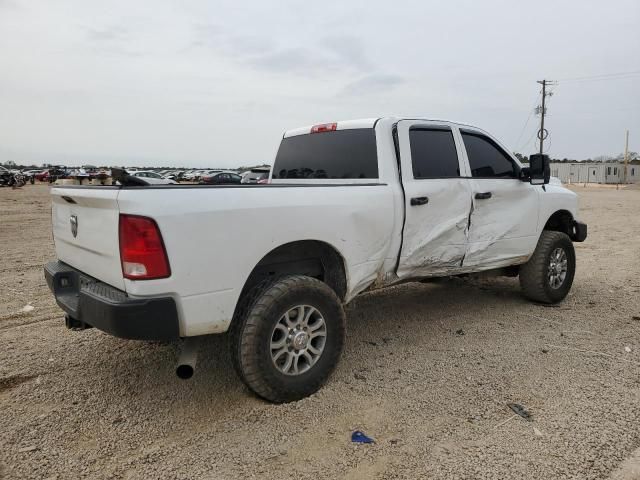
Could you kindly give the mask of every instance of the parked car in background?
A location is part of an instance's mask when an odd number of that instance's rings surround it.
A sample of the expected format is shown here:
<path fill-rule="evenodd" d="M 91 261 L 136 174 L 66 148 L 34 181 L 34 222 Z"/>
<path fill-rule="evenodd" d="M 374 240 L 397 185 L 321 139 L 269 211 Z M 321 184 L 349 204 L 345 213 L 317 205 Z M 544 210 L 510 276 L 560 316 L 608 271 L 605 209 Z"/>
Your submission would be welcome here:
<path fill-rule="evenodd" d="M 174 170 L 165 177 L 179 182 L 180 181 L 184 180 L 184 175 L 185 171 L 181 170 Z"/>
<path fill-rule="evenodd" d="M 4 167 L 0 166 L 0 186 L 15 186 L 20 187 L 24 185 L 28 181 L 28 177 L 25 176 L 21 171 L 14 169 L 10 170 Z"/>
<path fill-rule="evenodd" d="M 198 171 L 199 175 L 196 179 L 201 182 L 202 182 L 204 178 L 212 177 L 218 173 L 219 173 L 223 171 L 219 169 L 211 169 L 213 170 L 208 170 Z"/>
<path fill-rule="evenodd" d="M 27 169 L 29 170 L 24 170 L 22 171 L 23 175 L 28 176 L 34 176 L 40 173 L 45 171 L 41 169 Z"/>
<path fill-rule="evenodd" d="M 147 183 L 152 184 L 166 184 L 164 185 L 173 184 L 177 184 L 177 182 L 173 180 L 164 178 L 160 174 L 153 171 L 136 171 L 134 172 L 127 172 L 132 176 L 138 177 L 139 178 L 143 178 Z"/>
<path fill-rule="evenodd" d="M 47 170 L 43 170 L 38 173 L 35 174 L 35 179 L 39 181 L 46 181 L 46 177 L 48 176 L 48 168 Z"/>
<path fill-rule="evenodd" d="M 35 175 L 35 179 L 40 181 L 52 183 L 59 179 L 67 178 L 69 173 L 67 167 L 63 166 L 54 166 L 40 173 Z"/>
<path fill-rule="evenodd" d="M 199 183 L 202 184 L 219 184 L 241 184 L 241 176 L 234 172 L 227 172 L 221 171 L 208 175 L 202 177 Z"/>
<path fill-rule="evenodd" d="M 199 178 L 202 172 L 199 170 L 190 170 L 192 171 L 187 171 L 184 175 L 184 180 L 189 181 L 197 181 Z"/>
<path fill-rule="evenodd" d="M 12 183 L 13 175 L 10 170 L 2 166 L 0 166 L 0 186 L 11 185 Z"/>
<path fill-rule="evenodd" d="M 176 170 L 172 171 L 167 171 L 161 175 L 163 175 L 163 178 L 172 180 L 177 181 L 179 180 L 179 174 L 180 172 Z"/>
<path fill-rule="evenodd" d="M 78 168 L 71 169 L 68 173 L 68 177 L 77 180 L 82 184 L 84 182 L 88 182 L 91 178 L 91 173 L 83 166 Z"/>
<path fill-rule="evenodd" d="M 254 168 L 244 173 L 241 178 L 242 178 L 241 183 L 246 184 L 257 184 L 268 183 L 269 177 L 270 169 L 262 168 Z"/>
<path fill-rule="evenodd" d="M 38 169 L 28 169 L 30 170 L 26 170 L 22 171 L 22 173 L 28 180 L 31 184 L 35 184 L 36 175 L 37 175 L 44 172 L 46 170 Z"/>

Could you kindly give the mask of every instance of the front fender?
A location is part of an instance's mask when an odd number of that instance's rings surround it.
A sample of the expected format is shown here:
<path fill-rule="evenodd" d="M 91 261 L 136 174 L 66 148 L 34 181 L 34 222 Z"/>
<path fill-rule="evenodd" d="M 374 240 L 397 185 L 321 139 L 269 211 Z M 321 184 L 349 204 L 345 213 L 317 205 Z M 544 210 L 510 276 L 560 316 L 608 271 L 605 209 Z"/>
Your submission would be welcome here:
<path fill-rule="evenodd" d="M 569 212 L 574 220 L 578 220 L 578 197 L 576 193 L 562 186 L 551 184 L 545 185 L 545 190 L 540 192 L 539 226 L 539 230 L 542 231 L 550 218 L 557 212 L 563 210 Z"/>

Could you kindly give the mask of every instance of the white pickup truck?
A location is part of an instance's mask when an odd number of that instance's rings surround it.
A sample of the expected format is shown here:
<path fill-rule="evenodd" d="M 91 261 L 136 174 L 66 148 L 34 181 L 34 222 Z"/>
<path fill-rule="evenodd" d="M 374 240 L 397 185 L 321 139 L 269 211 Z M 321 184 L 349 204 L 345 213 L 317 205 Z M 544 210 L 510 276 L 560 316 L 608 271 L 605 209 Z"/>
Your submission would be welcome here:
<path fill-rule="evenodd" d="M 185 351 L 177 373 L 189 377 L 196 362 L 192 337 L 229 331 L 231 355 L 239 376 L 254 393 L 273 402 L 293 401 L 314 393 L 328 379 L 342 352 L 346 321 L 343 306 L 361 292 L 409 281 L 489 271 L 518 277 L 525 296 L 537 302 L 559 303 L 571 288 L 575 270 L 575 255 L 572 242 L 586 239 L 587 226 L 577 220 L 577 195 L 549 180 L 548 158 L 535 154 L 526 168 L 493 137 L 477 127 L 438 120 L 387 117 L 316 125 L 285 132 L 267 184 L 210 186 L 206 185 L 130 186 L 125 174 L 115 186 L 65 186 L 52 188 L 52 219 L 57 261 L 45 265 L 45 277 L 72 329 L 94 327 L 121 338 L 156 340 L 184 339 Z"/>

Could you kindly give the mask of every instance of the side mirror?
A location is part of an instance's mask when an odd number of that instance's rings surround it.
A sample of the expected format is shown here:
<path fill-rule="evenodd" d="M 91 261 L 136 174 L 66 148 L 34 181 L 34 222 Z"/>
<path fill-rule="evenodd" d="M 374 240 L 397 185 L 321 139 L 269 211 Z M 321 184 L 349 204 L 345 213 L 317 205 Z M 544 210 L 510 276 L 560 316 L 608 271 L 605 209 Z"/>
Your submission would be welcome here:
<path fill-rule="evenodd" d="M 548 184 L 550 180 L 550 160 L 548 155 L 532 154 L 529 158 L 529 171 L 530 183 L 533 185 L 539 185 Z"/>

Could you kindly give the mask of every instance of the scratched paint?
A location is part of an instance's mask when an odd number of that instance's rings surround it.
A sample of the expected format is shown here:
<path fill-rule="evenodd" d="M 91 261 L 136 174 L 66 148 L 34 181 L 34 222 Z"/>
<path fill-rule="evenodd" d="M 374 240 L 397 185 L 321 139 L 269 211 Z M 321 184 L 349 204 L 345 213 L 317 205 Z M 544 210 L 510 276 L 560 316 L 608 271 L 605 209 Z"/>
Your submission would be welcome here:
<path fill-rule="evenodd" d="M 495 268 L 522 262 L 522 258 L 528 258 L 535 247 L 539 233 L 538 226 L 539 190 L 526 183 L 513 179 L 473 179 L 473 192 L 491 192 L 490 199 L 478 199 L 472 197 L 473 203 L 470 218 L 464 267 L 483 269 Z"/>
<path fill-rule="evenodd" d="M 464 179 L 445 179 L 415 186 L 416 190 L 412 195 L 424 192 L 429 199 L 428 205 L 419 207 L 408 205 L 407 210 L 400 263 L 397 272 L 399 279 L 426 276 L 446 275 L 460 267 L 465 255 L 468 235 L 469 215 L 471 205 L 469 188 Z"/>

